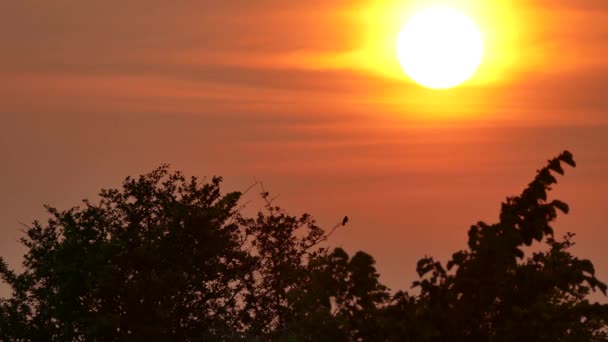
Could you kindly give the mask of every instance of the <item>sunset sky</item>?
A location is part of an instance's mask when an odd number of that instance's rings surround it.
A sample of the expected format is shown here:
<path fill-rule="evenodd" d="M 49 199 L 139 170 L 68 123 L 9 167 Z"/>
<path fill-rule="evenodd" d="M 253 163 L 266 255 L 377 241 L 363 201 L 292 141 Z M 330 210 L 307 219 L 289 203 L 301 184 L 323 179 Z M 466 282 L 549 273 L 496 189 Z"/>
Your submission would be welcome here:
<path fill-rule="evenodd" d="M 571 205 L 571 215 L 558 218 L 557 233 L 577 232 L 575 255 L 592 259 L 602 280 L 608 280 L 608 110 L 608 1 L 604 0 L 310 0 L 306 1 L 248 0 L 119 1 L 9 0 L 0 2 L 0 252 L 14 266 L 24 251 L 18 244 L 21 224 L 44 218 L 44 203 L 64 208 L 79 204 L 81 198 L 95 199 L 99 188 L 119 185 L 124 176 L 142 174 L 166 162 L 189 175 L 225 177 L 224 190 L 244 190 L 257 178 L 278 198 L 276 202 L 293 213 L 310 212 L 328 229 L 348 214 L 350 223 L 331 237 L 330 245 L 369 252 L 376 258 L 383 281 L 392 289 L 407 289 L 415 276 L 415 261 L 428 254 L 444 260 L 453 252 L 465 247 L 467 228 L 479 220 L 495 223 L 502 199 L 519 193 L 548 159 L 568 148 L 580 165 L 561 178 L 554 194 Z M 458 7 L 480 27 L 485 46 L 483 63 L 471 80 L 451 90 L 430 90 L 413 83 L 401 70 L 394 45 L 401 27 L 416 10 L 435 3 Z"/>

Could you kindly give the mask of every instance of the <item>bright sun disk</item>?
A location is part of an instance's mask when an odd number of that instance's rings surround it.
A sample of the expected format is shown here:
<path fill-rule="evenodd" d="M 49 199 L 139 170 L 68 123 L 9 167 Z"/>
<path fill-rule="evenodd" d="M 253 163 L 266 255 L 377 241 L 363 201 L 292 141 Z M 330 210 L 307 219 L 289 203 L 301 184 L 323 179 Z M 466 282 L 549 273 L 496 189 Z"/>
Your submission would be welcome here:
<path fill-rule="evenodd" d="M 399 35 L 397 43 L 397 52 L 400 63 L 405 73 L 417 83 L 432 89 L 442 89 L 454 87 L 462 83 L 471 77 L 480 65 L 483 54 L 483 43 L 481 33 L 477 26 L 464 14 L 449 7 L 431 7 L 414 14 L 405 25 Z"/>

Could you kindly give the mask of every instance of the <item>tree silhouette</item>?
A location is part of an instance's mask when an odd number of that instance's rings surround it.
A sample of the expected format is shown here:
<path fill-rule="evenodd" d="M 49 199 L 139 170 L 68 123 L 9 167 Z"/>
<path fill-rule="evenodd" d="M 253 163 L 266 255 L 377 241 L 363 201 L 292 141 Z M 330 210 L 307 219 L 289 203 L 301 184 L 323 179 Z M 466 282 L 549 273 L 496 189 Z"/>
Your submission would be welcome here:
<path fill-rule="evenodd" d="M 548 201 L 548 192 L 557 181 L 552 172 L 563 174 L 562 163 L 575 167 L 571 153 L 567 151 L 549 161 L 547 166 L 538 171 L 537 175 L 520 196 L 510 197 L 503 203 L 499 222 L 492 225 L 481 222 L 471 227 L 468 234 L 468 249 L 454 253 L 445 268 L 430 257 L 418 261 L 417 270 L 422 279 L 413 284 L 421 290 L 413 308 L 407 297 L 398 297 L 396 306 L 415 310 L 421 316 L 416 318 L 427 323 L 417 339 L 436 340 L 500 341 L 534 340 L 539 341 L 583 341 L 606 340 L 607 306 L 589 303 L 586 298 L 591 291 L 598 289 L 606 295 L 606 285 L 595 278 L 593 264 L 588 260 L 580 260 L 568 252 L 573 234 L 566 235 L 563 241 L 554 240 L 551 224 L 559 210 L 567 214 L 569 207 L 559 200 Z M 532 257 L 525 259 L 522 247 L 544 239 L 550 249 L 534 253 Z"/>
<path fill-rule="evenodd" d="M 1 274 L 14 291 L 13 298 L 2 303 L 3 312 L 10 318 L 2 321 L 2 334 L 6 340 L 20 339 L 37 341 L 112 340 L 126 337 L 133 340 L 210 338 L 233 336 L 239 328 L 235 315 L 240 288 L 247 285 L 248 279 L 243 276 L 255 261 L 243 251 L 238 224 L 231 223 L 239 193 L 220 194 L 220 177 L 200 186 L 196 179 L 187 180 L 179 173 L 169 174 L 165 166 L 137 179 L 126 178 L 122 189 L 101 190 L 99 205 L 84 200 L 84 206 L 62 211 L 47 206 L 51 217 L 46 225 L 36 222 L 28 228 L 22 242 L 29 249 L 24 260 L 24 273 L 17 275 L 2 263 Z"/>
<path fill-rule="evenodd" d="M 469 229 L 467 249 L 455 253 L 445 266 L 428 256 L 418 262 L 416 269 L 421 278 L 414 283 L 415 295 L 401 290 L 393 295 L 379 280 L 373 257 L 361 251 L 350 256 L 341 247 L 330 251 L 322 245 L 335 228 L 326 233 L 308 214 L 293 217 L 276 205 L 262 187 L 265 209 L 250 218 L 239 211 L 240 192 L 221 193 L 221 177 L 204 182 L 161 167 L 136 179 L 127 178 L 119 189 L 101 190 L 99 203 L 84 201 L 82 206 L 63 211 L 47 206 L 50 218 L 46 223 L 36 222 L 26 228 L 22 243 L 27 247 L 21 274 L 11 270 L 0 258 L 0 275 L 13 291 L 11 297 L 0 300 L 0 340 L 13 341 L 166 340 L 201 341 L 275 340 L 280 341 L 437 341 L 456 340 L 479 341 L 607 341 L 608 306 L 589 302 L 588 295 L 596 289 L 606 294 L 607 286 L 596 278 L 591 261 L 577 258 L 569 252 L 574 234 L 567 233 L 561 241 L 555 238 L 551 224 L 560 212 L 569 212 L 566 203 L 548 199 L 548 193 L 557 181 L 554 174 L 564 174 L 563 164 L 575 166 L 572 156 L 567 150 L 544 166 L 520 196 L 510 197 L 503 203 L 498 224 L 477 223 Z M 546 248 L 525 248 L 539 242 Z"/>

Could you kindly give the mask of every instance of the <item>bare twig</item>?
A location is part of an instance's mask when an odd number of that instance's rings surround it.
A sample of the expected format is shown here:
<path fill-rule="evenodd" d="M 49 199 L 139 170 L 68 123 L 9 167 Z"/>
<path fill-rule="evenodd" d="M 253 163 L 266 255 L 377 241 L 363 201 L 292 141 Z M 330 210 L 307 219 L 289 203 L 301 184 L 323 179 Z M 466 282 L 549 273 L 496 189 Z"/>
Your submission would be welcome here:
<path fill-rule="evenodd" d="M 307 247 L 308 249 L 313 247 L 321 243 L 322 242 L 327 241 L 329 238 L 342 224 L 343 223 L 339 222 L 334 226 L 333 226 L 329 233 L 325 234 L 321 237 L 318 239 L 314 241 Z"/>
<path fill-rule="evenodd" d="M 260 183 L 257 179 L 254 178 L 254 183 L 252 184 L 244 190 L 241 194 L 242 196 L 248 193 L 249 191 Z"/>

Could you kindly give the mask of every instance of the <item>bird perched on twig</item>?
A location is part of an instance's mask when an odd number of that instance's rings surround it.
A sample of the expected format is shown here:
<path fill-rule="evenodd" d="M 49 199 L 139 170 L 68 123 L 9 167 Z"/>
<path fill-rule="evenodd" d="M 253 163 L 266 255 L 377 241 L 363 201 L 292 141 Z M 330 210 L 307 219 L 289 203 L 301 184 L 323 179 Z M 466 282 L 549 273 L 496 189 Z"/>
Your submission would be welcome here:
<path fill-rule="evenodd" d="M 349 219 L 348 216 L 345 216 L 342 221 L 342 226 L 343 226 L 347 223 Z"/>

